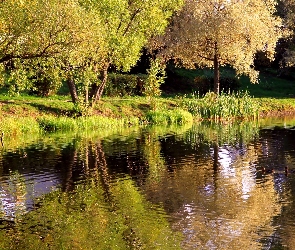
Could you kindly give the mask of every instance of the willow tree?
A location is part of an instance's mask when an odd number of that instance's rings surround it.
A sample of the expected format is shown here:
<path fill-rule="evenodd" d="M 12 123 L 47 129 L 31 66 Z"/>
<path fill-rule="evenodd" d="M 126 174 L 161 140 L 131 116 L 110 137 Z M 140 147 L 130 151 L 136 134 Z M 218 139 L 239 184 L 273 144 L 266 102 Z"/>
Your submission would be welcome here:
<path fill-rule="evenodd" d="M 162 48 L 161 54 L 169 59 L 174 58 L 183 66 L 190 68 L 195 68 L 195 66 L 214 68 L 214 92 L 219 94 L 219 70 L 221 65 L 231 65 L 236 71 L 237 75 L 246 74 L 254 84 L 258 79 L 258 72 L 254 70 L 253 62 L 255 53 L 261 50 L 267 52 L 267 56 L 271 59 L 273 58 L 277 41 L 281 34 L 280 28 L 281 24 L 281 20 L 274 15 L 276 5 L 276 1 L 272 0 L 245 0 L 239 1 L 217 0 L 186 0 L 184 8 L 175 15 L 168 29 L 164 36 L 153 40 L 153 46 Z"/>

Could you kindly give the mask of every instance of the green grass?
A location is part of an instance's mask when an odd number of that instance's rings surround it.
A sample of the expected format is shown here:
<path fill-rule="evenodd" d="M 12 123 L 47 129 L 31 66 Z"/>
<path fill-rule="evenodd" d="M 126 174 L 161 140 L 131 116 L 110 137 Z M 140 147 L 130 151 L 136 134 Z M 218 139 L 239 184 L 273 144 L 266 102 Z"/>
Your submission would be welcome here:
<path fill-rule="evenodd" d="M 295 82 L 293 81 L 280 78 L 272 74 L 265 72 L 261 72 L 260 75 L 259 80 L 259 84 L 254 84 L 250 83 L 249 79 L 245 76 L 241 77 L 241 81 L 242 85 L 241 90 L 247 90 L 250 94 L 252 96 L 259 98 L 279 98 L 277 99 L 286 98 L 294 98 L 295 96 Z"/>
<path fill-rule="evenodd" d="M 18 136 L 22 134 L 29 134 L 27 133 L 35 134 L 39 134 L 40 130 L 39 125 L 36 120 L 32 117 L 20 117 L 16 118 L 12 117 L 8 117 L 4 119 L 3 119 L 0 124 L 0 131 L 4 133 L 4 138 L 9 137 Z"/>
<path fill-rule="evenodd" d="M 147 124 L 182 124 L 196 120 L 208 119 L 211 120 L 230 120 L 238 118 L 252 118 L 258 115 L 268 116 L 272 113 L 276 115 L 295 111 L 295 83 L 291 80 L 282 79 L 276 76 L 276 72 L 269 70 L 264 70 L 260 76 L 260 84 L 251 84 L 248 78 L 244 76 L 240 78 L 242 92 L 231 95 L 221 94 L 218 98 L 209 93 L 202 98 L 194 94 L 165 97 L 158 97 L 151 100 L 145 97 L 104 97 L 99 101 L 95 107 L 88 112 L 88 117 L 78 117 L 77 110 L 73 104 L 69 95 L 56 95 L 44 98 L 23 94 L 16 96 L 10 96 L 3 90 L 0 91 L 0 130 L 4 132 L 6 136 L 17 136 L 28 133 L 40 133 L 47 132 L 92 130 L 105 128 L 126 127 L 134 125 Z M 212 76 L 212 70 L 207 69 L 201 70 L 195 70 L 175 69 L 178 75 L 192 79 L 197 76 L 203 75 Z M 234 77 L 234 71 L 229 68 L 223 68 L 221 74 L 228 77 Z"/>
<path fill-rule="evenodd" d="M 156 124 L 162 124 L 166 125 L 177 124 L 183 124 L 190 123 L 193 121 L 193 117 L 191 113 L 182 109 L 176 108 L 178 109 L 170 110 L 162 110 L 156 111 L 158 110 L 147 112 L 146 117 L 146 118 L 149 123 Z"/>

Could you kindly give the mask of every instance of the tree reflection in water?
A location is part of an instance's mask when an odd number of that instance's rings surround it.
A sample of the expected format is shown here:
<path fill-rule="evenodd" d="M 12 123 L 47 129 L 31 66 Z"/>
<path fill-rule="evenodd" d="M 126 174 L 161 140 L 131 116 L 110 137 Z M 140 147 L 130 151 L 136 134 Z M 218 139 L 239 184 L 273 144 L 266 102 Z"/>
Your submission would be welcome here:
<path fill-rule="evenodd" d="M 67 169 L 64 181 L 62 186 L 62 190 L 49 193 L 39 200 L 37 209 L 23 215 L 19 221 L 15 221 L 15 225 L 7 230 L 0 230 L 0 249 L 180 249 L 181 235 L 171 231 L 165 211 L 159 206 L 154 205 L 145 199 L 129 176 L 115 178 L 111 179 L 109 174 L 104 152 L 100 141 L 82 144 L 70 154 L 73 160 Z M 74 162 L 78 154 L 84 154 L 84 170 L 87 177 L 84 182 L 70 189 Z M 93 163 L 90 169 L 89 162 Z"/>
<path fill-rule="evenodd" d="M 38 204 L 39 208 L 24 215 L 11 230 L 1 231 L 0 249 L 7 247 L 21 249 L 27 244 L 33 248 L 97 249 L 97 245 L 103 249 L 243 249 L 270 249 L 274 247 L 292 246 L 295 238 L 294 218 L 295 176 L 293 172 L 295 160 L 294 132 L 277 130 L 261 130 L 256 122 L 241 122 L 237 124 L 199 124 L 186 128 L 145 127 L 129 133 L 103 138 L 76 138 L 61 147 L 45 145 L 34 151 L 29 147 L 21 150 L 15 150 L 2 156 L 1 174 L 7 179 L 10 175 L 8 169 L 17 170 L 21 177 L 29 173 L 36 173 L 36 179 L 49 177 L 59 184 L 61 191 L 49 193 Z M 181 232 L 185 237 L 181 244 L 181 237 L 175 231 Z M 21 158 L 25 153 L 28 158 Z M 286 167 L 289 171 L 286 177 Z"/>

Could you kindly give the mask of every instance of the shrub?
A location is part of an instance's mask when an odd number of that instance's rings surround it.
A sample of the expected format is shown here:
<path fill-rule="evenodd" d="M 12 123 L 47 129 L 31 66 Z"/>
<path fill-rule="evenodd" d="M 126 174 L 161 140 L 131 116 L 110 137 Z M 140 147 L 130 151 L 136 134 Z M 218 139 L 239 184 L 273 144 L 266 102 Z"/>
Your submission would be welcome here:
<path fill-rule="evenodd" d="M 212 77 L 202 76 L 198 76 L 194 78 L 195 88 L 195 89 L 200 95 L 204 95 L 209 92 L 214 90 L 214 78 Z M 237 92 L 241 86 L 241 84 L 239 80 L 237 78 L 233 77 L 226 77 L 222 76 L 221 78 L 220 76 L 220 89 L 221 91 L 226 93 L 233 92 Z"/>
<path fill-rule="evenodd" d="M 110 74 L 108 78 L 108 82 L 105 89 L 104 94 L 104 95 L 109 96 L 127 96 L 142 95 L 144 91 L 144 84 L 147 77 L 146 75 L 140 74 L 136 75 L 120 74 Z"/>
<path fill-rule="evenodd" d="M 161 94 L 160 86 L 165 82 L 166 75 L 165 70 L 165 66 L 162 65 L 158 59 L 151 61 L 151 65 L 149 69 L 147 71 L 148 75 L 146 81 L 144 92 L 144 95 L 150 98 L 158 96 L 162 95 Z"/>

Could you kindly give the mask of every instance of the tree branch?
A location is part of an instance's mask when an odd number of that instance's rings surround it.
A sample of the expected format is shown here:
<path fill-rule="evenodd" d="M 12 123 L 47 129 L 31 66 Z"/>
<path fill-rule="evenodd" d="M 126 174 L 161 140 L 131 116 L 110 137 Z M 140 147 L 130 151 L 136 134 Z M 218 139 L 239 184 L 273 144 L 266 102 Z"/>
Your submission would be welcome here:
<path fill-rule="evenodd" d="M 141 9 L 137 9 L 133 14 L 131 17 L 131 18 L 124 32 L 123 31 L 123 35 L 124 37 L 129 30 L 133 21 L 135 18 L 137 14 L 141 12 Z"/>

